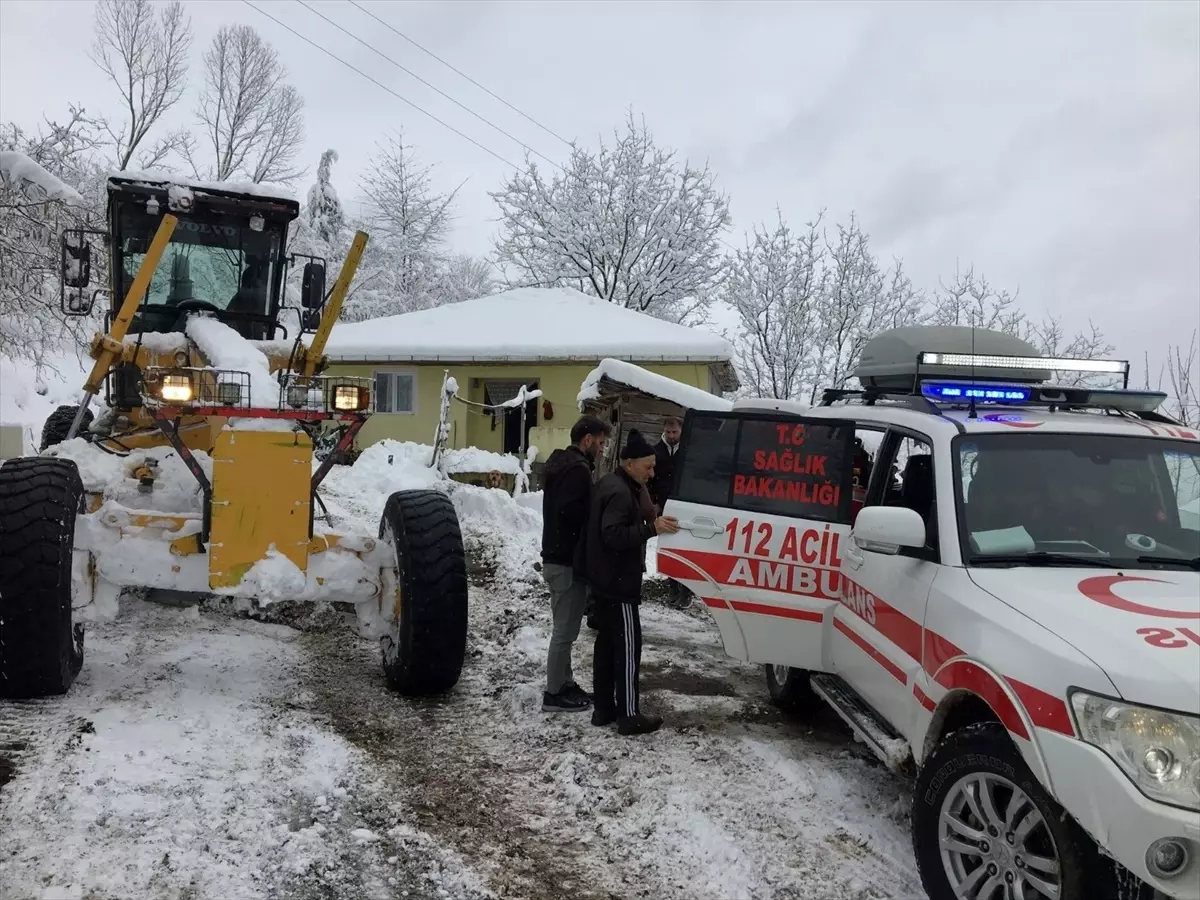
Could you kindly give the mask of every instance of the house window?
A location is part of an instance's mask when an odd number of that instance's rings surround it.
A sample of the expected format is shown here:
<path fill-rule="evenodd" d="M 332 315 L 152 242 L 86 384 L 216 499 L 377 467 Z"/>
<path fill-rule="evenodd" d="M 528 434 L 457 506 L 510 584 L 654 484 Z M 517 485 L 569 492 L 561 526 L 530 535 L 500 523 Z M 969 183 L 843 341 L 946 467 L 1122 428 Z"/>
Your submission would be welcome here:
<path fill-rule="evenodd" d="M 376 371 L 375 376 L 375 408 L 378 413 L 413 414 L 416 410 L 416 373 L 412 371 Z"/>

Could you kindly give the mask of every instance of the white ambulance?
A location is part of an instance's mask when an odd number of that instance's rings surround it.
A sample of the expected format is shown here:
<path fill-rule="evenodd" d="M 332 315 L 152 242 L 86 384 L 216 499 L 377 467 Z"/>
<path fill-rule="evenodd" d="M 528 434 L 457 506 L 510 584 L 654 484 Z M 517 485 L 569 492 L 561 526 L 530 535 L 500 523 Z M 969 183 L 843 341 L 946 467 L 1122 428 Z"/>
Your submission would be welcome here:
<path fill-rule="evenodd" d="M 915 854 L 925 888 L 933 900 L 1087 900 L 1109 896 L 1200 898 L 1200 531 L 1193 511 L 1200 493 L 1200 434 L 1158 412 L 1163 393 L 1048 385 L 1053 372 L 1129 383 L 1125 361 L 1040 359 L 1031 345 L 1003 334 L 963 328 L 901 328 L 868 343 L 857 371 L 862 390 L 827 391 L 819 407 L 804 408 L 786 401 L 742 401 L 729 413 L 689 411 L 668 514 L 680 519 L 680 533 L 658 539 L 658 570 L 688 586 L 709 607 L 730 656 L 765 665 L 769 693 L 780 704 L 827 701 L 888 766 L 917 768 L 912 821 Z"/>

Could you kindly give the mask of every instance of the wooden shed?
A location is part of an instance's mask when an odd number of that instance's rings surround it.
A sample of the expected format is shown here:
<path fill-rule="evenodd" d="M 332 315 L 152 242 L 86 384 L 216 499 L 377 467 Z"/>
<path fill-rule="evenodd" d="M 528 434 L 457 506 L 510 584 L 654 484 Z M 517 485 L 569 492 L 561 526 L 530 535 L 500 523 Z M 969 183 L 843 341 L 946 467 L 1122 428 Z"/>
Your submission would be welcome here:
<path fill-rule="evenodd" d="M 651 444 L 656 443 L 662 433 L 664 419 L 671 416 L 682 418 L 688 409 L 726 411 L 732 408 L 732 403 L 722 397 L 652 372 L 630 363 L 606 358 L 589 375 L 582 385 L 578 400 L 581 413 L 594 415 L 611 424 L 614 430 L 606 454 L 597 464 L 597 477 L 613 470 L 617 464 L 619 450 L 631 430 L 640 430 Z M 737 386 L 736 376 L 730 366 L 720 385 L 723 389 L 734 390 Z"/>

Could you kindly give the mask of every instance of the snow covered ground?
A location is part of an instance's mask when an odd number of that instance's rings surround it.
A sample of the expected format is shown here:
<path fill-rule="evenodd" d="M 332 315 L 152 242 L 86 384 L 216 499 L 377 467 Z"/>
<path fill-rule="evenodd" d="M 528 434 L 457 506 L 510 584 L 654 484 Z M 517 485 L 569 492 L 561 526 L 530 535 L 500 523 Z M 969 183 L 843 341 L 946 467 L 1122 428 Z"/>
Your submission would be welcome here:
<path fill-rule="evenodd" d="M 90 627 L 84 671 L 66 699 L 0 707 L 0 897 L 96 900 L 235 898 L 602 898 L 685 897 L 691 900 L 920 897 L 907 829 L 907 784 L 883 770 L 828 712 L 798 721 L 768 706 L 761 670 L 726 657 L 706 611 L 674 611 L 655 602 L 663 583 L 652 578 L 645 607 L 644 705 L 667 718 L 662 732 L 633 740 L 590 726 L 587 716 L 540 713 L 540 698 L 550 616 L 537 567 L 541 523 L 538 494 L 515 501 L 504 492 L 439 481 L 419 453 L 399 455 L 372 448 L 352 467 L 334 467 L 322 491 L 336 528 L 338 521 L 375 522 L 391 490 L 440 485 L 455 501 L 468 546 L 472 587 L 468 660 L 461 683 L 448 697 L 419 703 L 399 698 L 385 688 L 375 645 L 357 638 L 331 608 L 296 621 L 304 630 L 238 617 L 226 600 L 175 608 L 127 595 L 117 620 Z M 585 629 L 576 653 L 576 676 L 588 684 L 591 634 Z"/>

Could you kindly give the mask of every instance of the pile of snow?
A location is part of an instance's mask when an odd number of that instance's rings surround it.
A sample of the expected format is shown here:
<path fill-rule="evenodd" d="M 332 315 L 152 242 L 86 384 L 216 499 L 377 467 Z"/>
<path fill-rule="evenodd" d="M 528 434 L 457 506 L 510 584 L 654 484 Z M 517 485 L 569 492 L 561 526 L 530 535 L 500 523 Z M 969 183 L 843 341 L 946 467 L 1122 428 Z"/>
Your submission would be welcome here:
<path fill-rule="evenodd" d="M 659 374 L 654 373 L 628 362 L 612 358 L 606 358 L 586 376 L 577 398 L 581 411 L 586 401 L 596 399 L 600 396 L 599 384 L 603 378 L 631 387 L 657 398 L 678 404 L 686 409 L 696 409 L 723 412 L 733 409 L 731 401 Z"/>
<path fill-rule="evenodd" d="M 364 477 L 378 479 L 380 484 L 403 484 L 391 490 L 427 488 L 439 480 L 438 472 L 430 467 L 433 451 L 432 446 L 414 442 L 386 439 L 373 444 L 364 450 L 353 467 L 356 473 L 362 473 Z M 495 471 L 515 475 L 520 472 L 520 460 L 512 455 L 500 454 L 473 447 L 443 450 L 444 467 L 448 474 L 485 473 Z"/>
<path fill-rule="evenodd" d="M 90 368 L 90 360 L 78 356 L 71 350 L 47 360 L 47 367 L 39 374 L 27 363 L 0 356 L 0 424 L 19 426 L 23 431 L 26 455 L 37 452 L 42 427 L 46 419 L 58 406 L 77 404 L 81 396 L 83 383 Z"/>
<path fill-rule="evenodd" d="M 41 195 L 38 199 L 53 200 L 80 207 L 84 205 L 83 198 L 76 190 L 48 171 L 35 161 L 23 153 L 11 150 L 2 150 L 0 154 L 0 179 L 29 196 L 36 196 L 29 188 L 34 188 Z"/>
<path fill-rule="evenodd" d="M 214 318 L 197 314 L 189 317 L 186 328 L 187 336 L 194 342 L 213 368 L 245 372 L 250 376 L 250 405 L 261 408 L 278 409 L 280 387 L 278 381 L 271 375 L 268 360 L 264 353 L 230 326 Z"/>
<path fill-rule="evenodd" d="M 133 450 L 124 456 L 108 453 L 82 438 L 76 438 L 47 449 L 44 455 L 73 460 L 76 464 L 85 490 L 104 494 L 106 499 L 132 509 L 143 509 L 166 513 L 196 512 L 200 509 L 200 487 L 194 476 L 173 448 L 164 446 Z M 153 493 L 141 493 L 133 472 L 148 460 L 157 466 Z M 210 482 L 213 476 L 212 459 L 205 451 L 195 450 L 193 456 Z"/>
<path fill-rule="evenodd" d="M 718 362 L 732 360 L 733 348 L 729 341 L 708 331 L 678 325 L 566 288 L 520 288 L 481 298 L 395 316 L 337 326 L 325 350 L 331 360 L 411 361 L 584 360 L 608 357 L 645 361 Z"/>
<path fill-rule="evenodd" d="M 433 448 L 423 444 L 385 440 L 366 448 L 352 467 L 334 466 L 321 487 L 321 495 L 335 516 L 351 517 L 361 525 L 378 523 L 388 497 L 394 492 L 406 490 L 441 490 L 448 494 L 455 507 L 466 544 L 473 553 L 494 569 L 497 582 L 512 585 L 539 581 L 542 528 L 542 492 L 513 496 L 503 490 L 478 487 L 444 479 L 429 464 Z M 460 455 L 459 459 L 473 461 L 467 471 L 512 470 L 500 467 L 500 460 L 516 460 L 474 448 L 447 452 Z M 655 565 L 655 540 L 648 542 L 646 579 L 659 578 Z M 343 526 L 337 521 L 334 530 Z M 473 468 L 485 464 L 490 468 Z"/>

